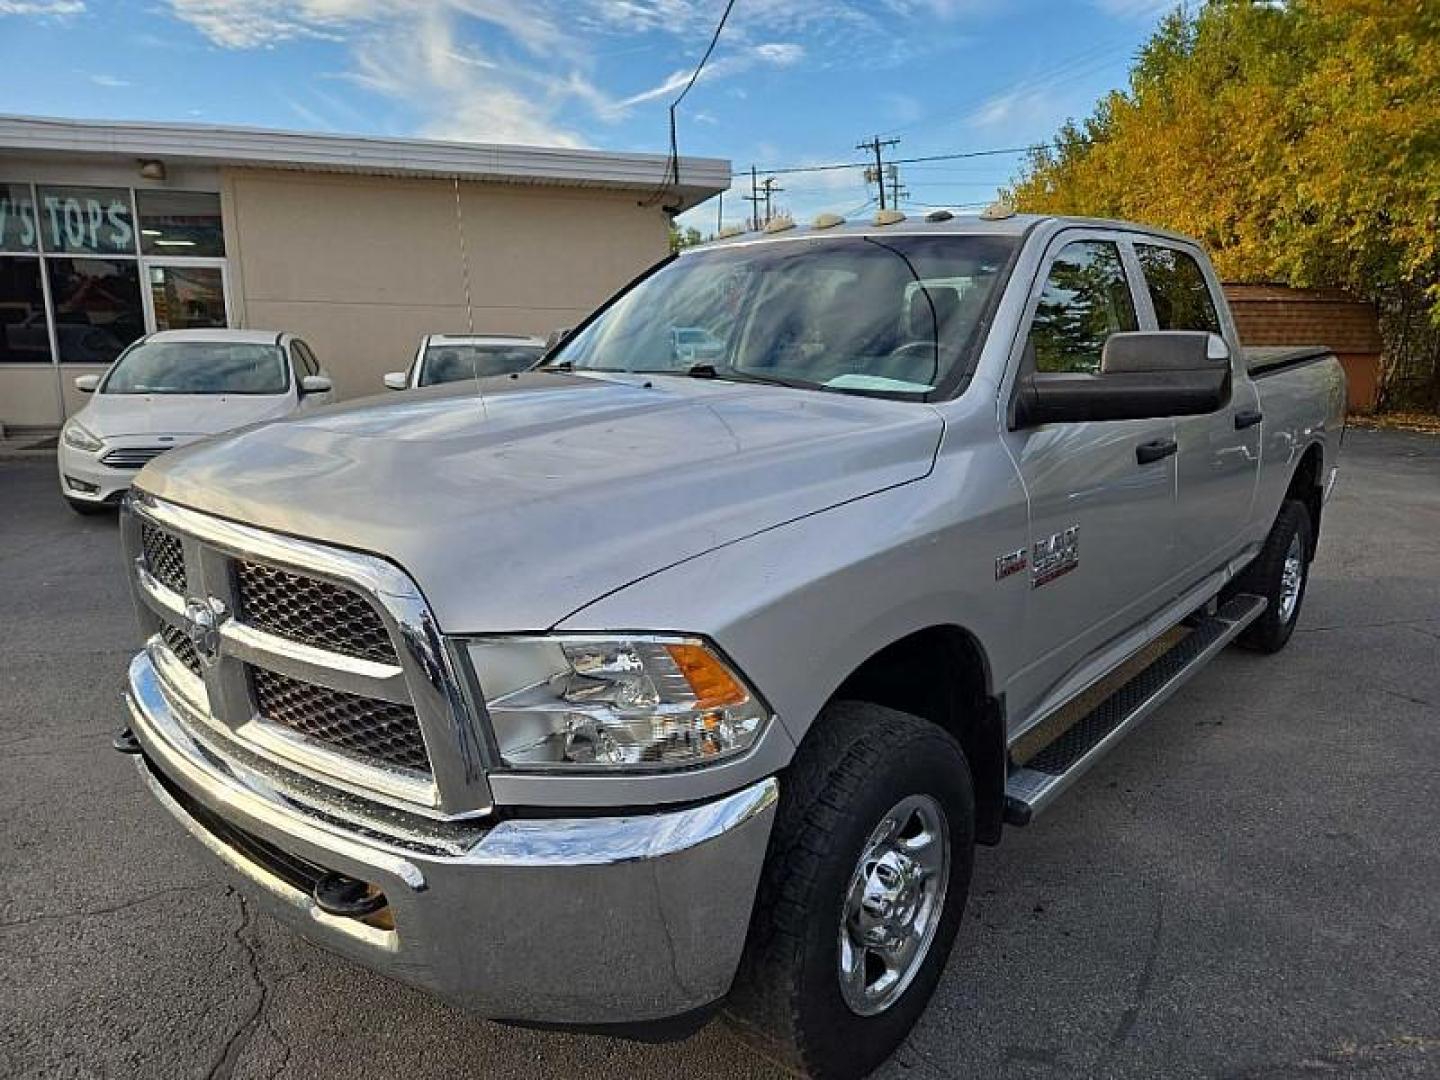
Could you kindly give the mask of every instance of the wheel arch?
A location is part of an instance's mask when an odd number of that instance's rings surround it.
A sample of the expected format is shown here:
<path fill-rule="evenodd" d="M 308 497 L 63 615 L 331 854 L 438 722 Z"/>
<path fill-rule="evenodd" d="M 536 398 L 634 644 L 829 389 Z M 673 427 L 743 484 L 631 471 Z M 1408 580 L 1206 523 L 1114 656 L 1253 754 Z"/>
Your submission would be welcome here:
<path fill-rule="evenodd" d="M 1309 514 L 1312 528 L 1312 539 L 1308 559 L 1313 560 L 1318 544 L 1323 506 L 1324 449 L 1318 440 L 1306 447 L 1294 469 L 1283 500 L 1298 500 L 1305 506 Z"/>
<path fill-rule="evenodd" d="M 959 742 L 970 766 L 976 801 L 976 840 L 988 844 L 997 843 L 1002 829 L 1006 765 L 1005 715 L 1003 697 L 993 694 L 989 660 L 981 642 L 971 631 L 954 624 L 937 624 L 915 630 L 877 650 L 846 676 L 829 700 L 863 700 L 918 716 L 944 729 Z"/>

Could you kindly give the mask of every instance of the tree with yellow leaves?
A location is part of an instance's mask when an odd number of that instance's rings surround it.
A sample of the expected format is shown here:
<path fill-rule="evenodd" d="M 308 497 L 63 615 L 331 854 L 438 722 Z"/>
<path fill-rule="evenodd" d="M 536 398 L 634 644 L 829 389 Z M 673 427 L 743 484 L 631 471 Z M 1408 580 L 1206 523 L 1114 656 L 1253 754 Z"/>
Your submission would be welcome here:
<path fill-rule="evenodd" d="M 1009 195 L 1021 210 L 1120 217 L 1172 228 L 1196 236 L 1208 246 L 1223 277 L 1232 280 L 1281 280 L 1297 286 L 1341 286 L 1381 304 L 1390 365 L 1425 374 L 1409 392 L 1440 408 L 1440 4 L 1433 0 L 1291 0 L 1287 3 L 1212 0 L 1192 15 L 1180 9 L 1165 18 L 1131 69 L 1129 88 L 1105 96 L 1088 119 L 1063 126 L 1054 144 L 1033 154 Z"/>

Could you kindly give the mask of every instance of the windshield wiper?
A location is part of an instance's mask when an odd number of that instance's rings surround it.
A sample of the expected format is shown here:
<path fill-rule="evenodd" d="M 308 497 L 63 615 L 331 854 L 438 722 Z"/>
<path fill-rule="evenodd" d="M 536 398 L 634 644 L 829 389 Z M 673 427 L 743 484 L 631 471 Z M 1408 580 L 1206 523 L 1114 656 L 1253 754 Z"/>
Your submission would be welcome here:
<path fill-rule="evenodd" d="M 691 377 L 700 378 L 719 379 L 725 381 L 746 382 L 806 389 L 824 389 L 823 384 L 775 375 L 766 375 L 736 368 L 730 365 L 716 365 L 708 363 L 699 363 L 691 366 L 685 373 Z"/>

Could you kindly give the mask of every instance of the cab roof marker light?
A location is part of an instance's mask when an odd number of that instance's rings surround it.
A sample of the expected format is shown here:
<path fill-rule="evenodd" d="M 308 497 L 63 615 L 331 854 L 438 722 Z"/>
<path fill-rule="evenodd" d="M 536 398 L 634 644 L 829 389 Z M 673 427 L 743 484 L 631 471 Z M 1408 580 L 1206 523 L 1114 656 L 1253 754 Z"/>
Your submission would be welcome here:
<path fill-rule="evenodd" d="M 928 211 L 924 217 L 925 222 L 935 223 L 944 222 L 952 220 L 955 216 L 950 210 L 941 208 Z"/>
<path fill-rule="evenodd" d="M 812 228 L 817 230 L 832 228 L 844 224 L 846 220 L 844 217 L 838 214 L 829 212 L 822 212 L 815 217 L 812 222 Z"/>
<path fill-rule="evenodd" d="M 1016 209 L 1007 202 L 997 201 L 990 204 L 979 216 L 981 220 L 992 221 L 1004 220 L 1016 216 Z"/>
<path fill-rule="evenodd" d="M 872 222 L 878 226 L 884 226 L 898 223 L 906 220 L 906 216 L 902 211 L 891 209 L 887 209 L 877 212 Z"/>
<path fill-rule="evenodd" d="M 764 230 L 765 233 L 776 233 L 786 231 L 795 228 L 795 223 L 792 217 L 784 216 L 782 217 L 777 217 L 766 223 Z"/>

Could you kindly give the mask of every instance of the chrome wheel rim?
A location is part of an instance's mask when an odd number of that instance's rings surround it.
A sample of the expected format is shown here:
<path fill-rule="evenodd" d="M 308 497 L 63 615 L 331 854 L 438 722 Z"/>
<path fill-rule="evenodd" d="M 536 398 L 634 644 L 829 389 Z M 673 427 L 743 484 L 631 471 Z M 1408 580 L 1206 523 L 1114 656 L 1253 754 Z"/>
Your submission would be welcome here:
<path fill-rule="evenodd" d="M 1282 623 L 1288 623 L 1294 616 L 1298 606 L 1304 571 L 1304 549 L 1301 536 L 1298 532 L 1293 535 L 1286 553 L 1282 569 L 1279 599 L 1279 615 Z"/>
<path fill-rule="evenodd" d="M 847 886 L 839 931 L 839 982 L 845 1004 L 857 1015 L 870 1016 L 883 1012 L 902 996 L 926 958 L 943 911 L 950 867 L 950 847 L 947 822 L 940 804 L 929 795 L 915 794 L 900 800 L 881 820 L 867 840 Z"/>

